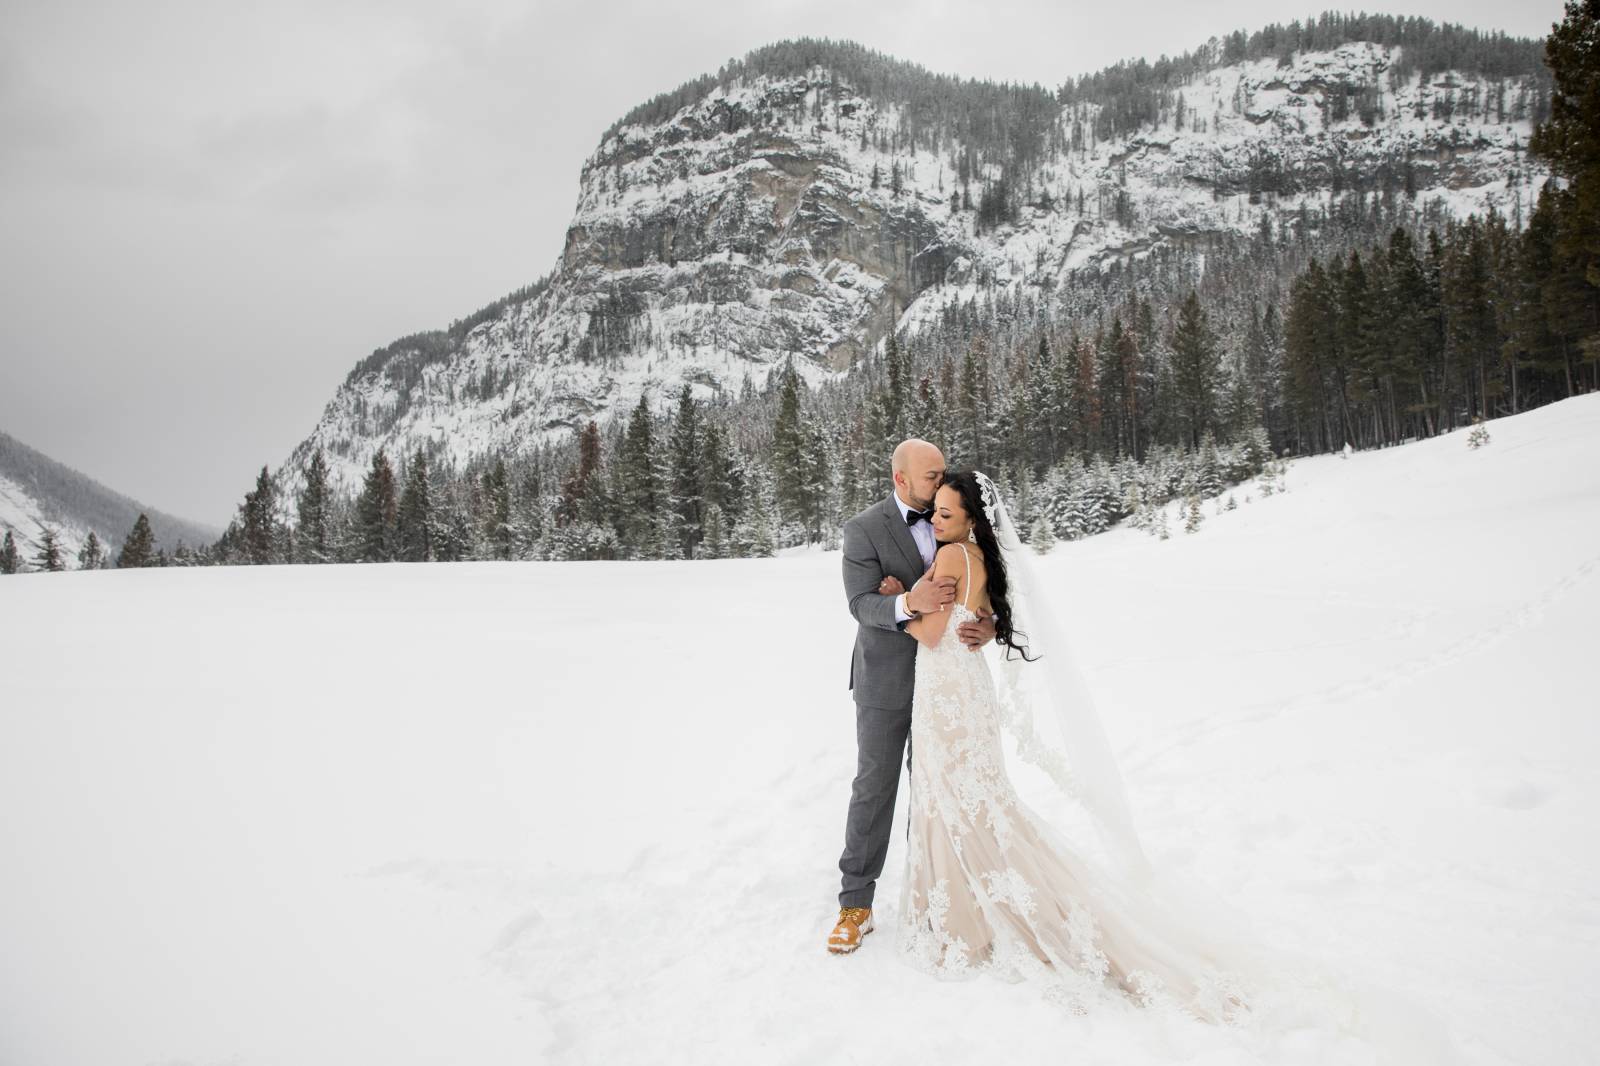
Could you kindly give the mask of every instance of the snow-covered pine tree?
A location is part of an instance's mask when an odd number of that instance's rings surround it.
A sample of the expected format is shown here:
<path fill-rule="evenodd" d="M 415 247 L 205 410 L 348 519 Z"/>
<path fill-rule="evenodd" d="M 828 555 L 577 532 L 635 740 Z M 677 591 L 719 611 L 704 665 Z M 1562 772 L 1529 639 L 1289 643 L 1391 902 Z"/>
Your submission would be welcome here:
<path fill-rule="evenodd" d="M 802 480 L 798 475 L 804 465 L 805 439 L 802 427 L 799 394 L 800 384 L 790 356 L 778 373 L 778 407 L 774 422 L 770 469 L 777 482 L 776 508 L 786 517 L 802 513 Z"/>
<path fill-rule="evenodd" d="M 1027 361 L 1019 356 L 1008 359 L 998 377 L 998 387 L 995 395 L 994 416 L 987 430 L 990 447 L 988 461 L 992 477 L 1028 461 L 1037 429 L 1037 419 L 1032 410 L 1027 381 Z"/>
<path fill-rule="evenodd" d="M 669 469 L 669 487 L 672 507 L 682 519 L 683 557 L 694 558 L 703 533 L 704 484 L 701 457 L 703 445 L 702 419 L 690 386 L 686 383 L 682 388 L 668 443 Z"/>
<path fill-rule="evenodd" d="M 1140 465 L 1132 455 L 1125 455 L 1118 458 L 1110 470 L 1108 485 L 1108 493 L 1112 498 L 1115 513 L 1118 521 L 1133 514 L 1138 503 L 1142 503 L 1144 498 L 1144 482 Z"/>
<path fill-rule="evenodd" d="M 1196 291 L 1191 290 L 1180 307 L 1178 320 L 1170 342 L 1177 404 L 1190 446 L 1198 446 L 1203 431 L 1213 424 L 1217 407 L 1217 389 L 1219 373 L 1219 361 L 1216 337 L 1210 326 L 1209 317 L 1201 305 Z"/>
<path fill-rule="evenodd" d="M 576 465 L 563 484 L 557 515 L 557 524 L 562 526 L 586 523 L 593 525 L 607 525 L 611 509 L 606 496 L 603 444 L 597 421 L 590 419 L 579 433 L 579 453 Z M 568 544 L 579 543 L 579 550 L 587 552 L 592 545 L 592 531 L 586 531 L 575 541 L 568 537 Z"/>
<path fill-rule="evenodd" d="M 330 561 L 345 563 L 357 562 L 360 558 L 356 500 L 335 493 L 330 496 L 329 519 L 329 541 Z"/>
<path fill-rule="evenodd" d="M 576 464 L 563 483 L 554 528 L 547 534 L 545 550 L 549 558 L 568 560 L 606 560 L 618 558 L 623 550 L 610 519 L 612 508 L 607 498 L 602 439 L 597 422 L 591 419 L 579 434 L 579 452 Z"/>
<path fill-rule="evenodd" d="M 512 558 L 512 544 L 513 536 L 511 526 L 512 502 L 512 485 L 503 457 L 497 457 L 494 466 L 483 475 L 480 525 L 482 529 L 481 552 L 486 552 L 489 557 L 502 560 Z"/>
<path fill-rule="evenodd" d="M 703 438 L 702 466 L 706 506 L 714 504 L 721 508 L 724 524 L 723 532 L 725 541 L 732 521 L 736 520 L 741 508 L 743 493 L 742 473 L 728 439 L 727 430 L 717 418 L 706 417 Z"/>
<path fill-rule="evenodd" d="M 1240 480 L 1256 475 L 1273 456 L 1270 440 L 1267 430 L 1258 423 L 1249 428 L 1244 437 L 1241 448 L 1244 468 Z"/>
<path fill-rule="evenodd" d="M 1128 513 L 1123 507 L 1123 492 L 1116 468 L 1115 469 L 1103 454 L 1096 456 L 1090 470 L 1090 486 L 1099 514 L 1099 531 L 1103 531 L 1122 519 Z"/>
<path fill-rule="evenodd" d="M 1134 454 L 1139 449 L 1138 410 L 1139 351 L 1132 330 L 1124 327 L 1120 314 L 1114 314 L 1109 332 L 1098 346 L 1101 357 L 1096 389 L 1101 409 L 1103 446 L 1116 454 Z"/>
<path fill-rule="evenodd" d="M 1030 546 L 1037 552 L 1042 554 L 1050 552 L 1057 542 L 1051 522 L 1042 513 L 1036 515 L 1030 528 L 1029 541 Z"/>
<path fill-rule="evenodd" d="M 818 543 L 824 540 L 824 527 L 838 527 L 833 480 L 830 435 L 822 424 L 812 419 L 806 429 L 806 442 L 803 468 L 798 472 L 802 485 L 802 519 L 807 543 Z"/>
<path fill-rule="evenodd" d="M 661 560 L 676 561 L 684 558 L 685 535 L 682 515 L 676 508 L 664 505 L 656 515 L 654 524 L 655 540 L 651 550 L 651 557 Z"/>
<path fill-rule="evenodd" d="M 883 413 L 883 443 L 889 452 L 907 436 L 907 417 L 910 404 L 910 380 L 906 357 L 892 326 L 885 334 L 884 372 L 882 397 Z"/>
<path fill-rule="evenodd" d="M 1549 117 L 1538 125 L 1529 143 L 1531 152 L 1565 180 L 1566 188 L 1558 192 L 1549 182 L 1541 193 L 1536 216 L 1543 214 L 1555 254 L 1550 261 L 1541 288 L 1550 324 L 1571 339 L 1577 339 L 1577 366 L 1564 368 L 1568 396 L 1574 392 L 1574 370 L 1581 381 L 1585 367 L 1592 382 L 1600 382 L 1600 330 L 1595 329 L 1600 308 L 1600 244 L 1595 235 L 1600 233 L 1600 87 L 1600 5 L 1594 0 L 1568 0 L 1564 17 L 1545 40 L 1545 62 L 1554 78 Z"/>
<path fill-rule="evenodd" d="M 726 518 L 720 505 L 714 502 L 707 504 L 704 516 L 704 537 L 700 546 L 700 557 L 706 559 L 720 559 L 728 557 L 730 549 Z"/>
<path fill-rule="evenodd" d="M 356 548 L 358 562 L 388 562 L 396 558 L 397 544 L 398 505 L 394 472 L 384 448 L 380 447 L 375 454 L 366 476 L 356 509 Z"/>
<path fill-rule="evenodd" d="M 3 541 L 0 545 L 0 574 L 10 575 L 19 572 L 20 562 L 19 553 L 12 530 L 7 528 Z"/>
<path fill-rule="evenodd" d="M 1081 480 L 1074 502 L 1078 537 L 1094 536 L 1108 528 L 1107 516 L 1104 511 L 1102 497 L 1092 476 Z"/>
<path fill-rule="evenodd" d="M 1072 489 L 1065 462 L 1051 468 L 1035 489 L 1034 507 L 1036 516 L 1047 521 L 1056 537 L 1070 539 L 1076 535 L 1071 526 L 1071 503 Z"/>
<path fill-rule="evenodd" d="M 1166 503 L 1162 503 L 1153 509 L 1148 520 L 1148 531 L 1162 541 L 1170 538 L 1169 516 Z"/>
<path fill-rule="evenodd" d="M 911 404 L 911 411 L 907 421 L 907 436 L 920 438 L 937 444 L 944 436 L 942 412 L 939 407 L 932 374 L 924 374 L 918 381 Z"/>
<path fill-rule="evenodd" d="M 441 561 L 463 561 L 473 558 L 474 531 L 470 513 L 458 500 L 448 496 L 435 510 L 439 520 L 435 540 L 435 558 Z"/>
<path fill-rule="evenodd" d="M 349 516 L 353 508 L 353 499 L 334 490 L 330 484 L 324 511 L 324 527 L 325 563 L 341 563 L 351 561 L 348 542 L 350 520 Z M 298 537 L 296 543 L 296 558 L 303 562 L 310 562 L 310 551 Z M 195 565 L 205 565 L 206 545 L 202 545 L 196 550 Z"/>
<path fill-rule="evenodd" d="M 398 558 L 403 561 L 418 562 L 432 561 L 435 557 L 435 520 L 432 489 L 426 455 L 420 445 L 409 462 L 404 485 L 397 507 Z"/>
<path fill-rule="evenodd" d="M 115 564 L 119 568 L 145 567 L 158 565 L 155 539 L 146 515 L 142 512 L 137 518 L 120 551 Z"/>
<path fill-rule="evenodd" d="M 746 481 L 748 490 L 746 508 L 735 528 L 733 540 L 736 553 L 741 557 L 758 558 L 772 557 L 776 554 L 777 542 L 776 526 L 777 518 L 770 476 L 758 469 L 752 472 Z"/>
<path fill-rule="evenodd" d="M 328 469 L 323 449 L 318 446 L 305 470 L 305 482 L 297 501 L 297 516 L 296 561 L 304 563 L 325 563 L 331 561 L 332 555 L 329 521 Z"/>
<path fill-rule="evenodd" d="M 101 568 L 105 560 L 105 551 L 95 531 L 90 529 L 78 554 L 79 568 L 83 570 L 92 570 Z"/>
<path fill-rule="evenodd" d="M 983 383 L 984 365 L 988 357 L 987 347 L 981 337 L 967 347 L 961 369 L 950 432 L 947 459 L 953 468 L 978 469 L 983 461 L 982 447 L 986 418 L 983 402 Z"/>
<path fill-rule="evenodd" d="M 998 480 L 999 484 L 1011 486 L 1008 496 L 1008 506 L 1013 521 L 1025 541 L 1031 532 L 1037 512 L 1037 491 L 1033 474 L 1030 467 L 1023 465 L 1018 469 L 1006 471 Z"/>
<path fill-rule="evenodd" d="M 1123 483 L 1122 509 L 1125 514 L 1129 516 L 1128 523 L 1133 529 L 1147 529 L 1149 516 L 1146 511 L 1142 485 L 1139 481 L 1131 479 Z"/>
<path fill-rule="evenodd" d="M 1196 490 L 1201 498 L 1211 498 L 1219 494 L 1223 488 L 1222 466 L 1215 437 L 1209 428 L 1204 431 L 1199 451 L 1195 459 L 1195 478 Z"/>
<path fill-rule="evenodd" d="M 647 396 L 643 393 L 630 415 L 614 467 L 617 473 L 615 496 L 619 505 L 618 526 L 622 541 L 633 558 L 657 558 L 658 514 L 664 500 L 657 472 L 659 457 L 656 452 L 653 421 Z"/>
<path fill-rule="evenodd" d="M 517 485 L 512 503 L 511 534 L 512 558 L 536 559 L 535 549 L 551 520 L 552 509 L 547 496 L 542 490 L 543 480 L 537 467 L 530 467 L 523 471 Z"/>
<path fill-rule="evenodd" d="M 276 515 L 277 488 L 268 468 L 265 464 L 258 475 L 255 488 L 247 493 L 240 510 L 240 523 L 245 561 L 255 565 L 266 565 L 283 561 L 278 554 L 280 537 Z"/>
<path fill-rule="evenodd" d="M 38 570 L 48 572 L 60 572 L 66 569 L 63 559 L 58 534 L 51 526 L 41 526 L 40 545 L 33 561 Z"/>

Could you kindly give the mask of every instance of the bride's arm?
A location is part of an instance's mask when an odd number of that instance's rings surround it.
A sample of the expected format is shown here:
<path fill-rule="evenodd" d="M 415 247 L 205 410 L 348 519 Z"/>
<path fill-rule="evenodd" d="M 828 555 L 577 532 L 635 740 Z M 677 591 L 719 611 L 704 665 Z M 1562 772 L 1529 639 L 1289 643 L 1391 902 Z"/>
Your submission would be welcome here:
<path fill-rule="evenodd" d="M 966 564 L 962 557 L 965 550 L 958 544 L 945 544 L 936 554 L 933 572 L 935 579 L 947 577 L 955 581 L 955 601 L 960 601 L 965 593 L 965 580 Z M 943 610 L 937 610 L 920 615 L 907 624 L 905 632 L 931 648 L 937 646 L 950 623 L 951 609 L 947 607 Z"/>

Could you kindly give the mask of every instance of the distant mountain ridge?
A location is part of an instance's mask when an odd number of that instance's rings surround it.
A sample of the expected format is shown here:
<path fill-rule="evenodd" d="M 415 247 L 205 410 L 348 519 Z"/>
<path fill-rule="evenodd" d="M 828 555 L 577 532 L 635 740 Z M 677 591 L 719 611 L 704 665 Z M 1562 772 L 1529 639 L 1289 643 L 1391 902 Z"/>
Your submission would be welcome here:
<path fill-rule="evenodd" d="M 90 530 L 94 531 L 112 560 L 141 512 L 147 516 L 159 546 L 171 552 L 180 540 L 191 548 L 213 542 L 222 530 L 164 513 L 116 491 L 0 431 L 0 538 L 7 528 L 12 531 L 20 551 L 30 563 L 45 525 L 56 531 L 63 553 L 71 565 Z"/>
<path fill-rule="evenodd" d="M 1407 198 L 1447 219 L 1493 208 L 1521 218 L 1547 175 L 1524 151 L 1549 89 L 1538 43 L 1387 16 L 1325 16 L 1319 21 L 1221 37 L 1179 58 L 1118 64 L 1052 90 L 948 78 L 847 42 L 786 41 L 640 105 L 608 130 L 581 172 L 578 202 L 557 266 L 548 275 L 441 330 L 404 338 L 360 361 L 276 475 L 287 510 L 314 450 L 325 451 L 335 492 L 355 492 L 379 447 L 396 457 L 422 448 L 437 465 L 521 454 L 628 411 L 643 394 L 659 408 L 685 384 L 702 400 L 735 398 L 789 358 L 811 383 L 851 372 L 879 346 L 887 330 L 933 330 L 953 303 L 1026 291 L 1061 315 L 1090 319 L 1119 298 L 1130 266 L 1153 264 L 1176 279 L 1202 277 L 1211 240 L 1287 230 L 1354 190 Z"/>

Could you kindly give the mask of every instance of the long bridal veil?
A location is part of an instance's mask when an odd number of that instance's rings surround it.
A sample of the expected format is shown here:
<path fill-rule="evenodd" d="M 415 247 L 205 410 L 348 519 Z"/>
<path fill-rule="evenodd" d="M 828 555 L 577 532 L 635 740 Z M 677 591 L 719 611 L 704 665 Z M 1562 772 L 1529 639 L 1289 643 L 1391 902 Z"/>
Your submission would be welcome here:
<path fill-rule="evenodd" d="M 1105 847 L 1125 878 L 1146 878 L 1153 872 L 1136 831 L 1122 778 L 1090 691 L 1036 573 L 1032 553 L 1026 549 L 995 483 L 985 474 L 977 472 L 986 514 L 999 542 L 1007 572 L 1014 625 L 1037 662 L 1027 662 L 1015 655 L 1005 657 L 1000 680 L 1001 696 L 1022 757 L 1045 771 L 1059 787 L 1080 802 L 1090 815 Z M 1031 708 L 1047 707 L 1058 729 L 1062 748 L 1033 730 Z"/>
<path fill-rule="evenodd" d="M 1255 925 L 1206 886 L 1151 858 L 1136 828 L 1124 782 L 1089 685 L 1054 609 L 1053 601 L 993 479 L 978 472 L 984 508 L 999 543 L 1007 573 L 1013 625 L 1033 662 L 1011 652 L 1002 657 L 997 679 L 1004 730 L 1013 737 L 1019 758 L 1041 771 L 1092 822 L 1104 853 L 1092 904 L 1112 909 L 1163 944 L 1171 965 L 1240 1010 L 1214 1010 L 1271 1045 L 1293 1031 L 1318 1028 L 1358 1038 L 1378 1060 L 1415 1065 L 1455 1061 L 1443 1028 L 1424 1010 L 1395 993 L 1275 945 L 1268 948 Z"/>

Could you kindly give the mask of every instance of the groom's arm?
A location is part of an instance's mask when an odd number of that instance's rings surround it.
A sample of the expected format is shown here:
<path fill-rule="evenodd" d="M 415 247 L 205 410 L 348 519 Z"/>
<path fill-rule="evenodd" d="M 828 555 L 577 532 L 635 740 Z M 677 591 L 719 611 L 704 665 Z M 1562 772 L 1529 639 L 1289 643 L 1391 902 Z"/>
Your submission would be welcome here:
<path fill-rule="evenodd" d="M 853 519 L 844 526 L 842 542 L 843 579 L 850 612 L 858 623 L 894 632 L 901 632 L 901 626 L 896 620 L 898 595 L 880 595 L 877 590 L 885 575 L 881 562 L 865 530 Z"/>
<path fill-rule="evenodd" d="M 984 613 L 981 609 L 975 612 L 979 621 L 962 623 L 957 630 L 958 637 L 969 651 L 976 651 L 997 637 L 993 613 Z"/>

